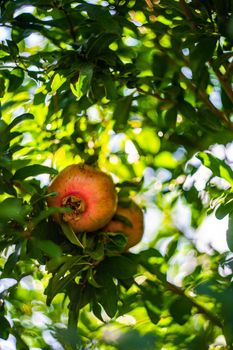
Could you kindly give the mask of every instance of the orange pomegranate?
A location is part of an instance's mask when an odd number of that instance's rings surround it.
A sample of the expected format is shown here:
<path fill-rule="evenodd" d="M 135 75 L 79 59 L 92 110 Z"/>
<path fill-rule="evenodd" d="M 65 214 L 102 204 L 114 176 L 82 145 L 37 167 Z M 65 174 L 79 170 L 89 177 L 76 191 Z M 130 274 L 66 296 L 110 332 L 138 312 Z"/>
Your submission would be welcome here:
<path fill-rule="evenodd" d="M 135 202 L 131 201 L 129 205 L 126 207 L 119 204 L 116 211 L 115 215 L 108 224 L 104 227 L 103 231 L 108 232 L 120 232 L 124 233 L 127 237 L 128 241 L 124 250 L 128 250 L 131 246 L 132 247 L 139 243 L 142 238 L 144 229 L 144 219 L 142 210 Z"/>
<path fill-rule="evenodd" d="M 111 177 L 98 169 L 85 164 L 74 164 L 67 167 L 57 175 L 48 188 L 48 193 L 57 192 L 57 196 L 48 198 L 48 206 L 53 207 L 68 207 L 74 210 L 70 213 L 58 214 L 54 214 L 54 218 L 58 223 L 62 220 L 67 221 L 76 233 L 81 232 L 90 232 L 95 231 L 105 226 L 111 219 L 116 211 L 117 203 L 117 194 Z"/>

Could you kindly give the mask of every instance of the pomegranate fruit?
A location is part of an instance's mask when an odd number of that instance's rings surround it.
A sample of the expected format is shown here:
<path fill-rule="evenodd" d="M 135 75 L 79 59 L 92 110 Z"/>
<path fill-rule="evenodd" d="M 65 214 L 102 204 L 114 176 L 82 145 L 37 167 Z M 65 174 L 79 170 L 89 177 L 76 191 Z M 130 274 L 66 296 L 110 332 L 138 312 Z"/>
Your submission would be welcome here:
<path fill-rule="evenodd" d="M 90 232 L 95 231 L 105 226 L 112 218 L 117 208 L 117 194 L 111 177 L 98 169 L 85 164 L 74 164 L 67 167 L 57 175 L 48 188 L 48 193 L 55 192 L 59 193 L 54 197 L 48 197 L 48 206 L 53 207 L 68 207 L 74 210 L 70 213 L 58 214 L 54 214 L 54 218 L 58 223 L 63 220 L 69 223 L 75 233 L 82 232 Z"/>
<path fill-rule="evenodd" d="M 128 241 L 125 248 L 126 252 L 130 247 L 132 247 L 139 243 L 143 235 L 144 227 L 144 219 L 142 210 L 135 202 L 131 201 L 128 207 L 118 205 L 115 215 L 109 223 L 102 230 L 105 232 L 120 232 L 124 233 L 127 237 Z M 119 216 L 119 219 L 116 217 Z M 122 216 L 122 221 L 121 219 Z M 125 218 L 125 223 L 124 221 Z"/>

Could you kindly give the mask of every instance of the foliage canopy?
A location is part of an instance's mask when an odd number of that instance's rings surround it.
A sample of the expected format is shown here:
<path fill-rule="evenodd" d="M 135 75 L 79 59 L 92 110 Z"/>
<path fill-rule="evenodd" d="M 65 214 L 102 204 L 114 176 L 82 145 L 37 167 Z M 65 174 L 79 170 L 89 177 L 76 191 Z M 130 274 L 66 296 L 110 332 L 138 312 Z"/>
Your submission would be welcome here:
<path fill-rule="evenodd" d="M 17 350 L 40 349 L 146 349 L 233 349 L 233 322 L 232 309 L 233 193 L 232 146 L 233 124 L 232 109 L 233 95 L 231 85 L 233 69 L 232 60 L 233 21 L 231 0 L 138 0 L 99 1 L 45 0 L 1 0 L 0 5 L 1 16 L 0 35 L 4 36 L 0 44 L 0 248 L 0 345 L 9 338 Z M 133 197 L 144 209 L 147 224 L 142 244 L 130 252 L 120 253 L 126 239 L 119 233 L 111 234 L 100 232 L 96 235 L 82 234 L 77 238 L 67 226 L 59 227 L 50 216 L 59 209 L 46 207 L 48 181 L 68 164 L 82 162 L 97 165 L 105 171 L 113 174 L 120 198 Z M 219 221 L 228 215 L 227 243 L 230 250 L 222 254 L 212 247 L 206 252 L 199 248 L 196 233 L 206 216 L 214 212 Z"/>

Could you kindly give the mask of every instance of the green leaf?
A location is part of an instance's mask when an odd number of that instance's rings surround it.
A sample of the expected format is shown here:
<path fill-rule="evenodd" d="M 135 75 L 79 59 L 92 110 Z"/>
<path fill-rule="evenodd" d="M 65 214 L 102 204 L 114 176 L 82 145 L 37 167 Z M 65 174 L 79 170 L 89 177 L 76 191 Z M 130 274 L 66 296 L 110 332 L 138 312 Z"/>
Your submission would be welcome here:
<path fill-rule="evenodd" d="M 117 303 L 118 297 L 117 292 L 117 288 L 111 277 L 107 274 L 103 273 L 105 274 L 98 274 L 98 276 L 97 283 L 103 286 L 102 288 L 97 288 L 95 289 L 96 299 L 102 306 L 109 317 L 114 317 L 116 313 L 117 309 Z"/>
<path fill-rule="evenodd" d="M 19 54 L 19 49 L 15 42 L 10 40 L 6 40 L 10 55 L 14 58 Z"/>
<path fill-rule="evenodd" d="M 96 288 L 101 288 L 102 286 L 98 283 L 97 282 L 94 277 L 93 269 L 90 268 L 88 271 L 87 275 L 87 279 L 89 284 Z"/>
<path fill-rule="evenodd" d="M 108 49 L 108 46 L 119 37 L 117 34 L 109 33 L 101 33 L 101 34 L 94 38 L 91 38 L 90 40 L 91 42 L 87 50 L 87 57 L 93 60 L 94 59 L 96 58 Z"/>
<path fill-rule="evenodd" d="M 98 242 L 98 243 L 94 250 L 90 251 L 89 249 L 88 253 L 91 257 L 93 259 L 97 261 L 101 261 L 104 257 L 104 243 L 102 242 Z"/>
<path fill-rule="evenodd" d="M 4 96 L 5 92 L 5 82 L 4 78 L 0 77 L 0 98 L 2 98 Z"/>
<path fill-rule="evenodd" d="M 226 201 L 227 202 L 221 204 L 217 209 L 215 213 L 216 218 L 220 220 L 224 218 L 227 215 L 232 213 L 233 211 L 233 197 L 231 196 L 230 195 L 230 199 Z"/>
<path fill-rule="evenodd" d="M 153 59 L 153 65 L 152 65 L 154 76 L 160 78 L 164 78 L 165 75 L 167 71 L 169 66 L 168 63 L 168 56 L 160 53 L 161 54 L 154 54 Z"/>
<path fill-rule="evenodd" d="M 175 254 L 179 241 L 178 242 L 178 237 L 173 237 L 175 238 L 171 240 L 166 249 L 166 259 L 168 260 Z"/>
<path fill-rule="evenodd" d="M 34 227 L 40 223 L 42 221 L 46 219 L 50 216 L 54 214 L 59 213 L 72 212 L 72 209 L 63 207 L 51 207 L 41 211 L 37 217 L 33 218 L 32 223 Z"/>
<path fill-rule="evenodd" d="M 69 257 L 67 256 L 61 256 L 52 258 L 48 261 L 47 261 L 46 265 L 48 272 L 55 274 L 55 273 L 61 266 L 62 265 L 68 261 L 69 261 Z"/>
<path fill-rule="evenodd" d="M 227 239 L 227 244 L 229 248 L 229 250 L 233 252 L 233 214 L 232 212 L 229 216 L 228 222 L 228 226 L 226 239 Z"/>
<path fill-rule="evenodd" d="M 174 169 L 177 167 L 178 163 L 178 161 L 173 157 L 172 153 L 171 153 L 167 151 L 161 151 L 154 159 L 154 165 L 157 167 L 161 167 L 169 169 Z"/>
<path fill-rule="evenodd" d="M 159 322 L 160 318 L 160 313 L 157 307 L 153 307 L 155 306 L 150 302 L 149 303 L 146 299 L 145 303 L 145 307 L 148 315 L 152 323 L 157 324 Z"/>
<path fill-rule="evenodd" d="M 197 120 L 197 114 L 195 108 L 189 103 L 185 101 L 184 101 L 178 105 L 178 108 L 182 115 L 189 120 L 196 122 Z"/>
<path fill-rule="evenodd" d="M 74 281 L 77 276 L 81 276 L 82 272 L 88 269 L 90 264 L 82 260 L 82 256 L 74 256 L 65 259 L 63 264 L 63 256 L 58 259 L 62 259 L 62 261 L 58 260 L 58 264 L 55 268 L 55 273 L 50 280 L 45 292 L 47 296 L 47 304 L 50 304 L 54 297 L 60 292 L 64 292 L 68 285 L 73 281 Z M 54 264 L 51 265 L 54 269 Z M 57 259 L 54 263 L 56 264 Z M 50 268 L 50 263 L 49 266 Z"/>
<path fill-rule="evenodd" d="M 24 80 L 24 71 L 21 69 L 20 69 L 17 68 L 12 70 L 9 77 L 9 81 L 8 92 L 12 92 L 16 90 L 17 88 L 21 86 Z"/>
<path fill-rule="evenodd" d="M 27 208 L 23 204 L 22 200 L 17 198 L 8 198 L 1 202 L 0 203 L 0 220 L 6 221 L 12 221 L 12 220 L 16 221 L 20 224 L 23 225 L 25 221 L 25 217 L 27 212 Z"/>
<path fill-rule="evenodd" d="M 116 104 L 115 109 L 113 115 L 113 119 L 115 122 L 114 127 L 114 131 L 120 131 L 124 130 L 128 121 L 130 112 L 131 106 L 133 99 L 132 95 L 120 98 L 119 98 Z"/>
<path fill-rule="evenodd" d="M 97 318 L 101 321 L 104 322 L 103 318 L 102 317 L 102 309 L 99 303 L 95 302 L 93 302 L 92 305 L 92 311 Z"/>
<path fill-rule="evenodd" d="M 69 224 L 65 222 L 61 222 L 60 224 L 62 228 L 64 234 L 71 243 L 78 246 L 82 248 L 84 248 L 84 247 L 78 238 Z"/>
<path fill-rule="evenodd" d="M 0 136 L 2 137 L 6 130 L 7 130 L 8 124 L 4 121 L 0 119 Z"/>
<path fill-rule="evenodd" d="M 175 128 L 177 119 L 177 109 L 178 108 L 174 107 L 172 108 L 167 111 L 166 112 L 164 118 L 166 125 L 171 128 Z"/>
<path fill-rule="evenodd" d="M 18 261 L 20 257 L 21 247 L 21 243 L 16 245 L 15 250 L 8 258 L 4 266 L 4 268 L 1 277 L 2 278 L 6 277 L 12 274 L 13 269 L 14 271 L 15 266 Z"/>
<path fill-rule="evenodd" d="M 13 177 L 14 180 L 23 180 L 29 177 L 34 176 L 32 177 L 42 174 L 57 174 L 57 170 L 54 169 L 49 167 L 37 164 L 33 165 L 18 169 L 15 173 Z"/>
<path fill-rule="evenodd" d="M 112 233 L 109 232 L 105 233 L 107 236 L 107 242 L 105 246 L 106 254 L 108 256 L 113 256 L 117 254 L 119 254 L 119 252 L 123 252 L 124 249 L 128 241 L 128 239 L 126 235 L 122 233 Z"/>
<path fill-rule="evenodd" d="M 220 177 L 224 179 L 232 186 L 233 186 L 233 172 L 230 166 L 225 163 L 224 161 L 217 158 L 210 153 L 208 152 L 200 152 L 196 154 L 196 156 L 203 164 L 205 166 L 210 169 L 213 173 L 214 176 L 216 176 Z"/>
<path fill-rule="evenodd" d="M 66 82 L 66 78 L 57 73 L 57 74 L 54 75 L 51 85 L 51 93 L 57 92 L 56 91 Z"/>
<path fill-rule="evenodd" d="M 209 37 L 206 37 L 200 40 L 190 53 L 190 64 L 193 74 L 195 77 L 197 79 L 201 77 L 203 66 L 206 62 L 212 58 L 213 53 L 215 49 L 218 38 L 217 36 L 213 36 Z"/>
<path fill-rule="evenodd" d="M 74 279 L 77 274 L 75 276 L 73 273 L 69 273 L 64 277 L 60 279 L 56 276 L 51 279 L 50 280 L 49 284 L 45 291 L 47 296 L 47 303 L 49 306 L 51 302 L 55 296 L 59 293 L 64 292 L 64 290 Z"/>
<path fill-rule="evenodd" d="M 120 279 L 127 279 L 133 276 L 137 273 L 137 264 L 134 259 L 131 258 L 127 256 L 116 256 L 114 257 L 110 257 L 105 261 L 105 265 L 107 269 L 112 275 L 113 276 Z"/>
<path fill-rule="evenodd" d="M 119 24 L 115 19 L 109 12 L 108 10 L 101 6 L 93 4 L 86 3 L 82 3 L 84 4 L 81 4 L 77 7 L 79 11 L 85 11 L 89 14 L 88 15 L 92 20 L 97 22 L 102 28 L 101 28 L 103 32 L 111 33 L 115 33 L 119 34 L 121 32 L 121 28 Z"/>
<path fill-rule="evenodd" d="M 30 113 L 26 113 L 24 114 L 23 114 L 15 118 L 14 119 L 10 124 L 9 124 L 7 129 L 11 130 L 14 127 L 18 124 L 25 120 L 29 120 L 34 119 L 34 116 Z"/>
<path fill-rule="evenodd" d="M 0 316 L 0 338 L 4 339 L 5 341 L 9 337 L 11 326 L 10 324 L 6 318 L 2 316 Z"/>
<path fill-rule="evenodd" d="M 178 298 L 171 304 L 169 309 L 171 314 L 174 319 L 178 324 L 182 325 L 189 319 L 192 307 L 192 305 L 190 301 L 184 298 L 180 297 L 181 298 Z"/>
<path fill-rule="evenodd" d="M 111 100 L 115 100 L 118 96 L 116 87 L 115 83 L 113 79 L 110 75 L 105 74 L 104 76 L 103 74 L 103 78 L 102 78 L 105 90 L 105 92 L 107 99 Z"/>
<path fill-rule="evenodd" d="M 145 127 L 141 130 L 141 132 L 135 135 L 135 139 L 138 145 L 146 154 L 149 153 L 154 154 L 158 153 L 158 152 L 160 148 L 160 140 L 155 131 L 153 128 Z"/>
<path fill-rule="evenodd" d="M 89 90 L 91 83 L 93 73 L 93 69 L 92 65 L 85 65 L 80 69 L 79 73 L 79 77 L 76 83 L 71 83 L 70 86 L 72 92 L 77 98 L 77 100 L 80 100 L 82 96 L 86 95 Z"/>
<path fill-rule="evenodd" d="M 53 258 L 57 258 L 61 256 L 62 255 L 62 251 L 60 247 L 56 244 L 53 242 L 49 240 L 42 240 L 33 238 L 33 240 L 32 241 L 35 246 L 41 250 L 50 257 Z"/>
<path fill-rule="evenodd" d="M 8 129 L 8 124 L 7 124 L 2 120 L 0 118 L 0 144 L 1 146 L 5 146 L 5 145 L 9 144 L 10 138 L 11 136 Z"/>

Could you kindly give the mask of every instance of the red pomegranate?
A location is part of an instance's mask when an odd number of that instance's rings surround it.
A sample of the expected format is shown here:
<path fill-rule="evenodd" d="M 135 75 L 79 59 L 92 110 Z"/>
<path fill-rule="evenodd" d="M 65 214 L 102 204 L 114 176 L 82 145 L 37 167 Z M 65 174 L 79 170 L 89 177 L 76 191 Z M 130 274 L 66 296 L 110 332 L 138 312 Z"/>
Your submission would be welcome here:
<path fill-rule="evenodd" d="M 139 243 L 142 238 L 144 229 L 144 219 L 142 210 L 135 202 L 131 201 L 129 205 L 126 207 L 119 204 L 116 211 L 115 215 L 107 225 L 102 230 L 106 232 L 122 232 L 127 236 L 128 240 L 127 244 L 125 248 L 126 252 L 130 247 L 132 247 Z M 120 218 L 122 216 L 122 221 Z M 124 223 L 124 218 L 126 219 Z"/>
<path fill-rule="evenodd" d="M 109 222 L 115 213 L 117 205 L 117 194 L 111 177 L 98 169 L 85 164 L 74 164 L 67 167 L 57 175 L 48 188 L 48 192 L 58 192 L 57 196 L 48 198 L 48 206 L 53 207 L 69 207 L 73 210 L 71 213 L 57 214 L 54 215 L 54 219 L 59 223 L 63 220 L 69 223 L 75 232 L 90 232 L 95 231 L 105 226 L 107 222 Z"/>

